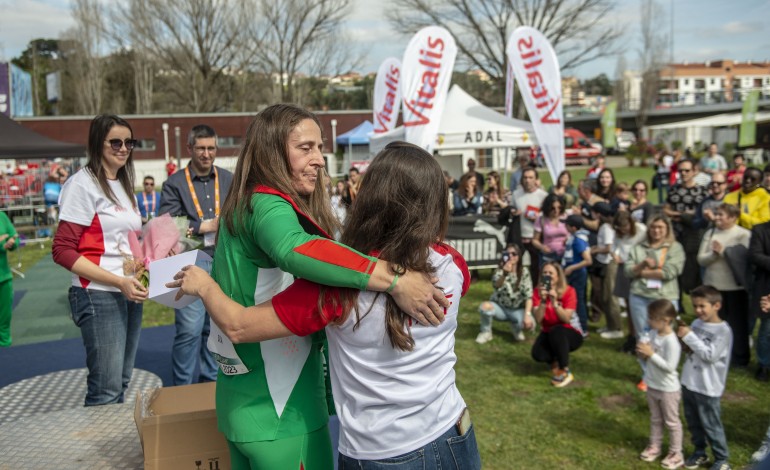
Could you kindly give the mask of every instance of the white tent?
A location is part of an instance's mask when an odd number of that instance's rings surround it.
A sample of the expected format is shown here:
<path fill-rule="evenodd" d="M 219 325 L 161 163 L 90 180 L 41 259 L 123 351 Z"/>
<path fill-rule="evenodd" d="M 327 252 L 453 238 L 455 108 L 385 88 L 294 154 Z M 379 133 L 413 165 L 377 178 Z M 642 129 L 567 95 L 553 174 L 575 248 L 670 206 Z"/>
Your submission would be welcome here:
<path fill-rule="evenodd" d="M 742 120 L 742 113 L 729 113 L 662 124 L 646 126 L 650 140 L 660 140 L 669 144 L 676 140 L 682 141 L 685 147 L 692 147 L 697 141 L 706 142 L 715 142 L 720 145 L 726 142 L 737 143 L 738 137 L 738 128 Z M 770 122 L 770 112 L 757 112 L 754 118 L 757 124 Z"/>
<path fill-rule="evenodd" d="M 450 151 L 484 149 L 530 147 L 536 144 L 534 130 L 529 122 L 510 118 L 483 105 L 455 84 L 450 89 L 444 111 L 441 117 L 435 150 L 440 151 Z M 387 133 L 370 135 L 370 151 L 375 155 L 389 143 L 396 140 L 404 140 L 404 127 L 400 126 Z"/>

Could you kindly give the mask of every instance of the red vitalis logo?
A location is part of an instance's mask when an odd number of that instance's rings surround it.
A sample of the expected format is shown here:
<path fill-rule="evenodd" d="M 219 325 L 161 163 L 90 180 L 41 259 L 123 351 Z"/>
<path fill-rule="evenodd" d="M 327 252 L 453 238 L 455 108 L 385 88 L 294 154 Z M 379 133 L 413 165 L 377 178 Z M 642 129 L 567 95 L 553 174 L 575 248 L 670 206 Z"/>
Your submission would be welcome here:
<path fill-rule="evenodd" d="M 549 97 L 549 92 L 544 83 L 538 68 L 542 63 L 541 53 L 540 49 L 533 50 L 533 41 L 531 36 L 526 39 L 523 38 L 518 41 L 518 48 L 526 74 L 528 84 L 531 95 L 535 100 L 536 107 L 541 110 L 546 107 L 546 112 L 540 118 L 542 124 L 557 124 L 561 123 L 561 118 L 553 115 L 559 104 L 560 98 Z"/>
<path fill-rule="evenodd" d="M 415 126 L 428 124 L 430 120 L 422 111 L 432 109 L 440 74 L 442 54 L 444 50 L 444 43 L 441 38 L 434 40 L 429 36 L 427 42 L 429 50 L 421 49 L 419 63 L 427 68 L 423 73 L 421 80 L 422 84 L 421 88 L 417 91 L 417 98 L 408 101 L 404 98 L 404 106 L 410 110 L 412 114 L 410 121 L 406 121 L 406 116 L 404 116 L 405 121 L 403 126 Z"/>
<path fill-rule="evenodd" d="M 400 71 L 397 65 L 392 65 L 386 75 L 385 82 L 386 87 L 388 88 L 383 109 L 376 113 L 376 126 L 374 130 L 375 133 L 380 133 L 388 131 L 387 123 L 391 122 L 394 118 L 394 107 L 400 76 Z"/>

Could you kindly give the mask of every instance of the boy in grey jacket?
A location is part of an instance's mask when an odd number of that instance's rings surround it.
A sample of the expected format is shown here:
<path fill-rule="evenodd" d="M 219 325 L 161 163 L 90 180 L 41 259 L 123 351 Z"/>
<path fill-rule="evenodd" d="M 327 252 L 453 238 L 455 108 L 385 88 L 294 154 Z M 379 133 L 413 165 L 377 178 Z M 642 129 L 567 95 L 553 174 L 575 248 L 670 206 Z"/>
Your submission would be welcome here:
<path fill-rule="evenodd" d="M 690 327 L 683 325 L 679 327 L 677 334 L 690 349 L 681 374 L 683 404 L 685 417 L 695 450 L 685 461 L 685 467 L 691 469 L 697 468 L 708 461 L 706 454 L 707 443 L 711 444 L 714 462 L 710 470 L 730 470 L 727 442 L 721 418 L 720 398 L 724 391 L 730 360 L 733 338 L 732 330 L 718 315 L 722 300 L 721 295 L 713 286 L 704 285 L 698 287 L 691 292 L 691 297 L 697 318 Z"/>

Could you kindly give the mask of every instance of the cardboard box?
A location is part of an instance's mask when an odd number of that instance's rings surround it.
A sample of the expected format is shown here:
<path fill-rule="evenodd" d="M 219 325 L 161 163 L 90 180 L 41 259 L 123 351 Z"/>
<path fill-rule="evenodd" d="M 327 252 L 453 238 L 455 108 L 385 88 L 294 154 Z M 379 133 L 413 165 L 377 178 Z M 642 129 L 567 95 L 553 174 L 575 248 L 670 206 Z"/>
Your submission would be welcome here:
<path fill-rule="evenodd" d="M 228 446 L 224 436 L 218 431 L 215 410 L 215 382 L 190 385 L 158 388 L 138 393 L 135 408 L 135 420 L 144 453 L 145 470 L 229 470 L 231 466 Z"/>
<path fill-rule="evenodd" d="M 180 309 L 198 300 L 198 297 L 187 295 L 182 296 L 179 300 L 174 300 L 179 288 L 169 288 L 164 285 L 172 281 L 175 274 L 181 270 L 184 266 L 191 265 L 195 265 L 203 269 L 208 272 L 211 270 L 212 258 L 205 252 L 198 250 L 194 250 L 151 262 L 148 269 L 150 274 L 149 278 L 150 282 L 148 295 L 149 299 L 170 307 Z"/>

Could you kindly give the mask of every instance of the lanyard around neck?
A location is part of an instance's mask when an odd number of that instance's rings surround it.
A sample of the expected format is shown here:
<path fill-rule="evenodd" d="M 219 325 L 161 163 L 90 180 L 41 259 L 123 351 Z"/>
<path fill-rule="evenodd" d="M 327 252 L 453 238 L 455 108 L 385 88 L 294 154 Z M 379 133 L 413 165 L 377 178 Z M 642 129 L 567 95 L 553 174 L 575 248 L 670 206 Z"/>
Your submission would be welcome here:
<path fill-rule="evenodd" d="M 204 214 L 192 183 L 189 166 L 185 167 L 185 174 L 187 182 L 194 205 L 199 218 L 199 219 L 204 220 Z M 220 189 L 217 169 L 214 166 L 215 186 L 215 216 L 219 218 L 220 212 Z"/>
<path fill-rule="evenodd" d="M 152 211 L 149 211 L 148 206 L 147 194 L 148 193 L 142 192 L 143 198 L 143 203 L 145 210 L 145 214 L 148 215 L 151 213 L 154 214 L 156 211 L 156 194 L 154 190 L 151 195 L 152 207 Z"/>

